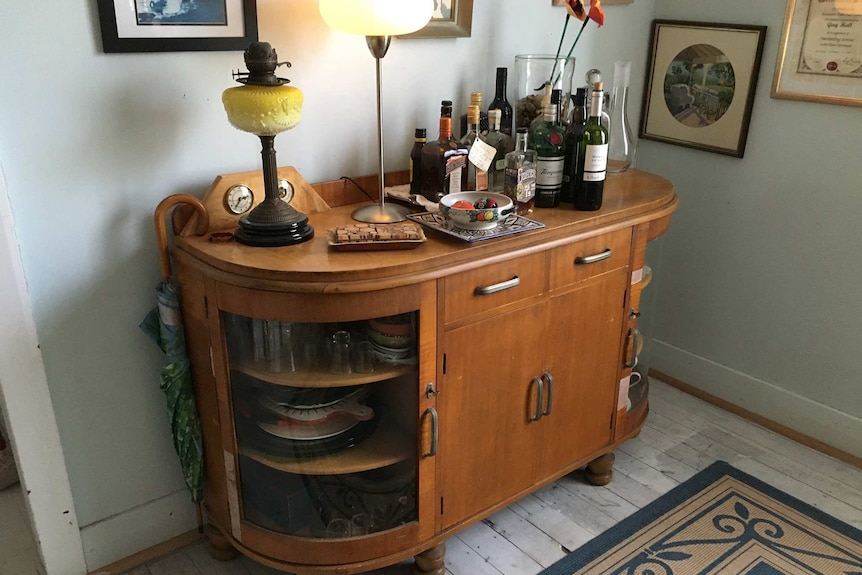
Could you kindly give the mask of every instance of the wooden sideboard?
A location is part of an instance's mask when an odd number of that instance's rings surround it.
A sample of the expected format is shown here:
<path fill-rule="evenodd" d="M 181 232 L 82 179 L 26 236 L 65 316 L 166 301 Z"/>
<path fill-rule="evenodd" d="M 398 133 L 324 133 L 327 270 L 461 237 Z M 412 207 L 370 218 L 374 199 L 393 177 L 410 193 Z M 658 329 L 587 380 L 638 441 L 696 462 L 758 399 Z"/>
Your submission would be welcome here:
<path fill-rule="evenodd" d="M 469 244 L 426 229 L 427 241 L 414 251 L 337 252 L 327 244 L 326 230 L 350 223 L 357 192 L 344 180 L 310 186 L 290 167 L 279 170 L 298 189 L 294 204 L 308 213 L 316 237 L 299 245 L 275 248 L 246 247 L 217 234 L 235 229 L 238 220 L 223 208 L 224 191 L 238 182 L 262 191 L 259 172 L 219 176 L 203 201 L 211 221 L 204 231 L 186 211 L 175 214 L 174 261 L 204 438 L 206 522 L 215 555 L 227 558 L 238 551 L 270 567 L 297 574 L 356 573 L 415 557 L 418 572 L 443 574 L 445 538 L 560 477 L 586 465 L 586 478 L 597 485 L 611 480 L 614 447 L 638 433 L 647 415 L 648 400 L 627 407 L 627 387 L 637 346 L 636 330 L 646 243 L 665 232 L 678 202 L 670 182 L 658 176 L 633 169 L 607 180 L 602 210 L 581 213 L 566 207 L 535 211 L 530 217 L 545 224 L 545 228 Z M 341 432 L 342 415 L 330 419 L 338 433 L 298 437 L 304 430 L 271 421 L 273 402 L 295 407 L 292 397 L 330 398 L 355 394 L 375 415 Z M 372 333 L 376 321 L 409 329 L 408 358 L 383 356 L 372 372 L 334 373 L 328 353 L 334 333 L 350 334 L 354 352 Z"/>

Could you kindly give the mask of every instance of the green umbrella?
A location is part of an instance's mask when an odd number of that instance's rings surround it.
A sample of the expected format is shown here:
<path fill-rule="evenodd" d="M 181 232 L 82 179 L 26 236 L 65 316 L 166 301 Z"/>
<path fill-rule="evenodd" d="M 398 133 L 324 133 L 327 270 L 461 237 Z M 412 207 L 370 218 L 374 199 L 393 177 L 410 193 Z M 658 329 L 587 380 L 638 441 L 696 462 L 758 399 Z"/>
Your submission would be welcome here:
<path fill-rule="evenodd" d="M 139 327 L 158 344 L 167 357 L 167 362 L 160 372 L 160 387 L 167 397 L 167 413 L 173 436 L 174 447 L 179 457 L 185 481 L 195 504 L 200 503 L 202 499 L 203 465 L 203 451 L 200 420 L 195 400 L 188 354 L 186 348 L 177 290 L 171 283 L 161 282 L 156 289 L 157 307 L 150 311 Z"/>
<path fill-rule="evenodd" d="M 187 194 L 176 194 L 165 199 L 157 207 L 154 215 L 156 234 L 159 245 L 161 280 L 156 289 L 157 307 L 151 310 L 140 325 L 141 329 L 157 343 L 166 356 L 167 362 L 160 372 L 160 387 L 167 397 L 167 413 L 173 437 L 174 447 L 178 455 L 185 481 L 195 505 L 201 503 L 203 496 L 203 452 L 201 423 L 195 399 L 190 362 L 186 347 L 177 287 L 173 286 L 165 220 L 165 214 L 177 204 L 186 204 L 192 207 L 197 216 L 194 233 L 204 235 L 209 228 L 209 218 L 206 209 L 198 199 Z"/>

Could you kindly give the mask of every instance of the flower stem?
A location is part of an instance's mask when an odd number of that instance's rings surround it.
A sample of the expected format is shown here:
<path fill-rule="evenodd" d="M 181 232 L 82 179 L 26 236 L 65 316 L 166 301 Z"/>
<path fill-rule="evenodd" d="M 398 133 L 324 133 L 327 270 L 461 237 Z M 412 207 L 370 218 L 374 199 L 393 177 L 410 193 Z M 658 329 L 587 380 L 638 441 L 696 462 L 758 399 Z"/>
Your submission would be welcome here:
<path fill-rule="evenodd" d="M 587 24 L 590 20 L 589 16 L 587 16 L 584 21 L 566 57 L 566 61 L 570 57 L 577 43 Z M 554 86 L 559 79 L 562 73 L 562 69 L 559 75 L 554 79 L 551 85 Z"/>
<path fill-rule="evenodd" d="M 554 64 L 550 75 L 549 80 L 553 79 L 556 69 L 561 49 L 565 36 L 567 28 L 570 18 L 570 14 L 566 13 L 566 18 L 564 22 L 564 26 L 562 31 L 560 41 L 556 52 Z"/>

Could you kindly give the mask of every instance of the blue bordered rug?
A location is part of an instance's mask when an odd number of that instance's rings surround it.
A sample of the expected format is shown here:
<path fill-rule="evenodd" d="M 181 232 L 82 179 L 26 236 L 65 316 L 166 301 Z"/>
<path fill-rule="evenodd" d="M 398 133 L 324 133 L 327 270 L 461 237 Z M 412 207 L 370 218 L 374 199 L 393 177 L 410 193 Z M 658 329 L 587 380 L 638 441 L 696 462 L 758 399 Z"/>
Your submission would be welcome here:
<path fill-rule="evenodd" d="M 543 571 L 541 575 L 862 575 L 862 532 L 733 467 L 720 460 Z"/>

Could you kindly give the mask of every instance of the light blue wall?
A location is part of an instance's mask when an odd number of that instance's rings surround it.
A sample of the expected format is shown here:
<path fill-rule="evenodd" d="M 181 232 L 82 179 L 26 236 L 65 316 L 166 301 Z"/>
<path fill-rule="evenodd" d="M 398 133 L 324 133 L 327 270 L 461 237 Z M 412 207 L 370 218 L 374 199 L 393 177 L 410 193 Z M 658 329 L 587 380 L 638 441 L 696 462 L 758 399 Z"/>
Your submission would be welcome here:
<path fill-rule="evenodd" d="M 259 169 L 259 142 L 227 125 L 219 94 L 232 83 L 230 71 L 242 66 L 241 52 L 103 55 L 95 3 L 48 0 L 7 6 L 0 18 L 0 164 L 5 172 L 28 284 L 89 568 L 94 569 L 194 527 L 194 519 L 173 452 L 157 375 L 163 357 L 136 327 L 153 303 L 158 271 L 151 213 L 161 199 L 178 191 L 202 195 L 217 174 Z M 374 63 L 361 38 L 331 33 L 320 19 L 315 0 L 258 0 L 260 35 L 294 65 L 286 74 L 307 96 L 302 124 L 277 139 L 279 163 L 296 166 L 310 182 L 375 172 Z M 555 51 L 564 9 L 551 7 L 551 0 L 475 0 L 473 37 L 455 40 L 396 40 L 384 61 L 387 169 L 405 169 L 414 126 L 425 126 L 435 133 L 440 99 L 452 98 L 460 115 L 472 90 L 493 91 L 495 66 L 512 66 L 515 53 Z M 611 71 L 614 59 L 634 61 L 632 93 L 640 94 L 653 0 L 638 0 L 632 5 L 608 6 L 606 27 L 585 33 L 578 49 L 577 81 L 589 66 Z"/>
<path fill-rule="evenodd" d="M 862 395 L 857 377 L 862 335 L 858 323 L 862 315 L 862 259 L 857 252 L 862 244 L 862 167 L 860 163 L 862 109 L 769 98 L 784 16 L 785 2 L 657 0 L 656 18 L 764 25 L 768 27 L 745 155 L 740 159 L 649 141 L 640 142 L 640 166 L 668 177 L 675 185 L 681 202 L 669 232 L 648 252 L 658 272 L 650 294 L 653 304 L 648 314 L 652 367 L 853 454 L 862 457 Z"/>

